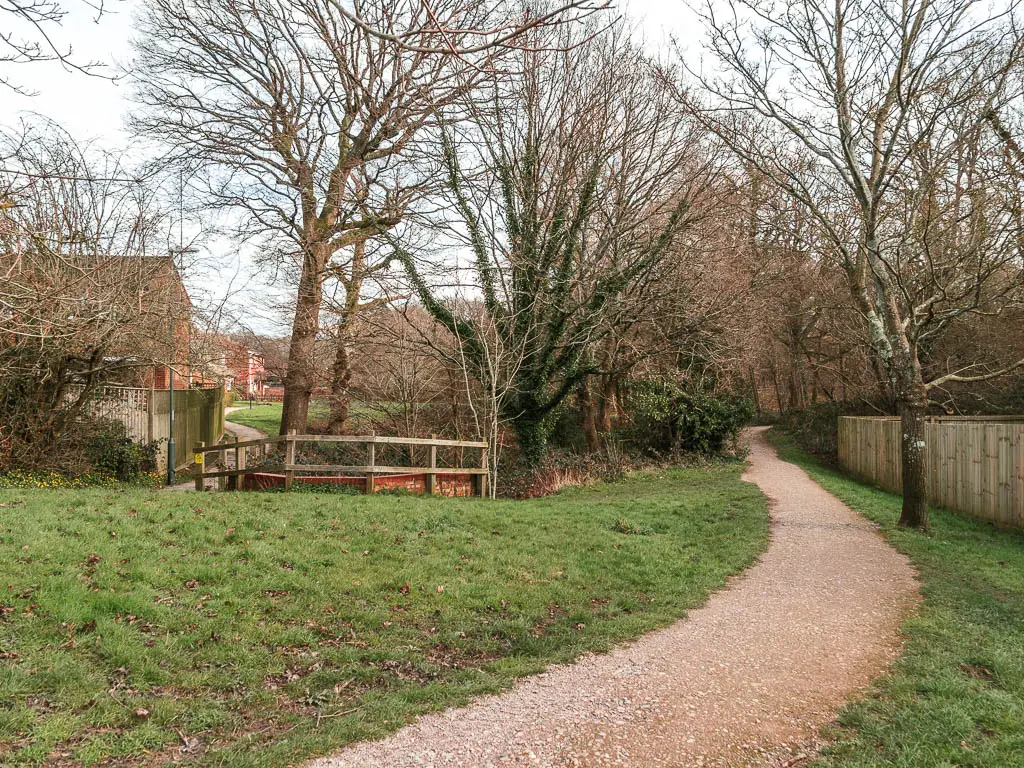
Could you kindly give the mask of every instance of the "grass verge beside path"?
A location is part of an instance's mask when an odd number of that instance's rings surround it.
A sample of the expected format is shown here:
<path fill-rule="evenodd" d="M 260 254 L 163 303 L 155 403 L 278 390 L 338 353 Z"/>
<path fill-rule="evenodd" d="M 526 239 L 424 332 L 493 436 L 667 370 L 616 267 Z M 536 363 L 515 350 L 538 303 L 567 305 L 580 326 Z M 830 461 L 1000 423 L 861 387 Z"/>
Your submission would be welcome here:
<path fill-rule="evenodd" d="M 931 510 L 933 531 L 929 536 L 897 527 L 901 497 L 857 483 L 822 465 L 795 445 L 789 437 L 774 428 L 769 435 L 783 458 L 803 467 L 813 479 L 854 509 L 879 524 L 888 540 L 900 551 L 908 555 L 920 573 L 924 600 L 919 614 L 904 624 L 905 650 L 889 674 L 876 683 L 868 697 L 843 709 L 836 743 L 814 764 L 820 768 L 886 767 L 891 768 L 1012 768 L 1024 765 L 1024 534 L 936 509 Z"/>
<path fill-rule="evenodd" d="M 282 403 L 267 403 L 250 407 L 246 401 L 239 401 L 235 404 L 240 408 L 226 415 L 226 420 L 261 430 L 269 435 L 277 435 L 280 431 Z M 360 425 L 373 418 L 385 414 L 391 404 L 387 403 L 370 403 L 355 401 L 350 405 L 350 421 L 346 424 L 351 427 L 361 429 Z M 325 401 L 311 401 L 308 418 L 310 424 L 324 423 L 328 420 L 330 408 Z"/>
<path fill-rule="evenodd" d="M 255 405 L 250 408 L 246 402 L 237 403 L 239 409 L 226 414 L 225 419 L 230 422 L 257 429 L 268 435 L 278 435 L 280 430 L 282 411 L 282 405 L 278 403 L 272 403 L 261 405 Z M 311 403 L 309 421 L 315 421 L 325 419 L 327 415 L 327 409 Z"/>
<path fill-rule="evenodd" d="M 163 493 L 114 489 L 0 491 L 0 765 L 150 765 L 285 766 L 360 739 L 382 737 L 418 715 L 508 687 L 516 678 L 666 625 L 700 603 L 764 550 L 768 533 L 767 504 L 758 489 L 739 480 L 742 467 L 736 463 L 633 476 L 623 481 L 524 502 L 389 496 Z"/>

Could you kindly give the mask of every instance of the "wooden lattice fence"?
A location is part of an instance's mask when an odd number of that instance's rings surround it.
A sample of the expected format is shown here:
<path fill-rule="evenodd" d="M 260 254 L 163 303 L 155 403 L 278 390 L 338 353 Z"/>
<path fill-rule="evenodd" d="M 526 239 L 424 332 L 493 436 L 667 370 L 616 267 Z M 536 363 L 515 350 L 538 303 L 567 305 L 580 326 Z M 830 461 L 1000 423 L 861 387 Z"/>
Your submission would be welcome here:
<path fill-rule="evenodd" d="M 161 441 L 157 459 L 161 469 L 166 468 L 166 441 L 170 434 L 170 393 L 166 390 L 109 386 L 99 388 L 88 404 L 86 410 L 88 416 L 122 422 L 132 440 L 142 443 Z M 177 390 L 174 395 L 175 467 L 179 468 L 189 465 L 193 459 L 192 448 L 199 441 L 209 444 L 217 443 L 224 435 L 225 407 L 224 391 L 221 387 Z"/>

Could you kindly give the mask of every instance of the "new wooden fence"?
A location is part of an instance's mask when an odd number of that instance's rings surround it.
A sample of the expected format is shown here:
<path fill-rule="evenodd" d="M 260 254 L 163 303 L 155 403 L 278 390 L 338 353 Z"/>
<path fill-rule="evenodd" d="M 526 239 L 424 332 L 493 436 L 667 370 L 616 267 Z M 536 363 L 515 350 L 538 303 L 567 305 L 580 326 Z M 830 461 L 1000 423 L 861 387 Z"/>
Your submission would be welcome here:
<path fill-rule="evenodd" d="M 299 435 L 294 433 L 210 446 L 200 441 L 195 447 L 195 489 L 204 490 L 211 478 L 231 490 L 259 487 L 259 480 L 280 479 L 285 490 L 290 490 L 296 481 L 331 482 L 355 486 L 367 493 L 373 493 L 383 487 L 396 488 L 431 494 L 486 496 L 487 490 L 488 464 L 487 442 L 377 436 L 359 436 Z M 303 462 L 302 458 L 324 458 L 313 450 L 303 455 L 303 447 L 314 448 L 318 446 L 353 448 L 365 463 L 355 464 L 334 464 L 316 460 Z M 392 448 L 391 459 L 396 457 L 395 447 L 409 465 L 382 463 L 380 450 Z M 473 464 L 464 467 L 466 451 L 478 453 Z M 439 462 L 439 451 L 448 452 L 448 462 Z M 416 465 L 416 459 L 425 459 L 424 465 Z M 391 481 L 403 478 L 399 484 Z"/>
<path fill-rule="evenodd" d="M 126 428 L 129 437 L 136 442 L 166 441 L 170 434 L 170 396 L 167 390 L 106 386 L 98 389 L 85 410 L 92 416 L 121 422 Z M 224 433 L 225 409 L 224 389 L 212 388 L 176 390 L 174 396 L 175 467 L 180 468 L 191 463 L 193 446 L 198 440 L 210 445 L 220 440 Z M 157 463 L 166 468 L 166 443 L 161 443 Z"/>
<path fill-rule="evenodd" d="M 1003 524 L 1024 528 L 1024 417 L 973 418 L 969 417 L 941 417 L 931 419 L 925 426 L 926 491 L 932 504 Z M 898 417 L 840 417 L 838 433 L 838 454 L 842 471 L 899 494 L 902 487 L 901 447 L 901 423 Z"/>

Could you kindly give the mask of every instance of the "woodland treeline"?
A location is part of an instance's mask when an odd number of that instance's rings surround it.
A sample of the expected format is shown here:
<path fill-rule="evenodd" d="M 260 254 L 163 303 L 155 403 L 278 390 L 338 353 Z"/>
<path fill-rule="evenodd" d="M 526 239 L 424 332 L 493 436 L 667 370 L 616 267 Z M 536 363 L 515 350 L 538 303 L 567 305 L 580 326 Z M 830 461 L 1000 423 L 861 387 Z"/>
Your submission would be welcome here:
<path fill-rule="evenodd" d="M 283 339 L 248 333 L 285 384 L 281 430 L 306 431 L 314 395 L 331 404 L 322 428 L 338 434 L 353 426 L 353 403 L 387 404 L 381 426 L 406 433 L 485 437 L 521 465 L 540 465 L 553 447 L 582 453 L 716 451 L 752 416 L 807 410 L 900 414 L 904 419 L 905 524 L 926 526 L 921 434 L 927 412 L 1019 412 L 1024 409 L 1024 55 L 1024 36 L 1017 4 L 919 0 L 899 4 L 858 0 L 718 0 L 691 8 L 703 31 L 698 42 L 654 51 L 630 21 L 602 2 L 583 0 L 563 5 L 450 0 L 145 0 L 139 17 L 129 127 L 159 158 L 118 181 L 117 213 L 96 186 L 104 164 L 68 136 L 45 130 L 52 158 L 79 158 L 73 177 L 56 162 L 47 170 L 26 134 L 9 133 L 4 151 L 2 228 L 5 282 L 0 394 L 9 409 L 27 400 L 37 382 L 82 375 L 82 359 L 101 361 L 130 318 L 103 333 L 80 313 L 89 337 L 56 334 L 58 303 L 38 300 L 91 276 L 76 251 L 166 255 L 173 241 L 174 197 L 150 191 L 174 180 L 197 224 L 229 221 L 234 244 L 256 255 L 255 268 L 290 290 Z M 49 208 L 84 215 L 90 226 L 40 212 L 40 194 Z M 85 368 L 97 383 L 107 374 L 98 362 Z M 244 315 L 229 329 L 245 336 Z"/>

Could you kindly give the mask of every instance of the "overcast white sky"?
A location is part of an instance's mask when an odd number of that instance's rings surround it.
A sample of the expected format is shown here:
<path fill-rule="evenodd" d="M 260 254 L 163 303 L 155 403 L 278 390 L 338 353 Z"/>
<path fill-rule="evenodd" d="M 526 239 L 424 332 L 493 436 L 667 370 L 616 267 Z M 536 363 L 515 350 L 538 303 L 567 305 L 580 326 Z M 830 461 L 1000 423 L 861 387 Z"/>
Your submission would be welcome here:
<path fill-rule="evenodd" d="M 31 113 L 37 113 L 58 122 L 80 142 L 96 141 L 111 149 L 119 149 L 128 145 L 132 138 L 124 131 L 124 119 L 131 107 L 128 97 L 129 84 L 65 70 L 58 62 L 44 62 L 18 66 L 6 66 L 4 72 L 17 84 L 35 93 L 30 96 L 18 95 L 0 85 L 0 124 L 10 126 Z M 136 0 L 107 0 L 107 12 L 97 23 L 94 11 L 83 3 L 66 0 L 67 16 L 54 37 L 60 44 L 73 46 L 76 61 L 98 61 L 108 65 L 111 72 L 131 66 L 131 40 L 133 33 L 133 11 L 141 4 Z M 617 4 L 638 22 L 644 35 L 654 47 L 664 45 L 673 35 L 685 42 L 695 40 L 696 23 L 684 0 L 632 0 Z M 225 293 L 232 282 L 236 287 L 249 270 L 245 255 L 217 254 L 223 274 L 217 277 L 201 275 L 192 279 Z M 264 320 L 259 330 L 270 333 L 275 329 Z M 250 291 L 266 290 L 255 283 Z M 191 290 L 200 291 L 199 285 L 192 285 Z"/>

